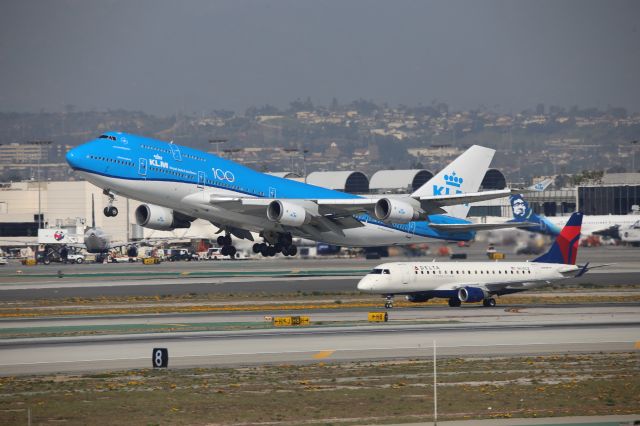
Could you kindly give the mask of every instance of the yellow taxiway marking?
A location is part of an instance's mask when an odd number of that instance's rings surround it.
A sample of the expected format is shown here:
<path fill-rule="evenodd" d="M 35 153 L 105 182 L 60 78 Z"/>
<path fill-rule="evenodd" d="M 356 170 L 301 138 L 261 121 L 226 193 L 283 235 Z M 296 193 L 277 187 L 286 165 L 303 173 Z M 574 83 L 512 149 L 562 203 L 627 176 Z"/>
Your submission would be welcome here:
<path fill-rule="evenodd" d="M 327 351 L 323 351 L 316 353 L 318 354 L 313 355 L 313 358 L 318 359 L 323 359 L 328 357 L 332 355 L 335 351 L 333 350 L 325 350 Z"/>
<path fill-rule="evenodd" d="M 636 341 L 635 344 L 635 349 L 640 349 L 640 341 Z"/>

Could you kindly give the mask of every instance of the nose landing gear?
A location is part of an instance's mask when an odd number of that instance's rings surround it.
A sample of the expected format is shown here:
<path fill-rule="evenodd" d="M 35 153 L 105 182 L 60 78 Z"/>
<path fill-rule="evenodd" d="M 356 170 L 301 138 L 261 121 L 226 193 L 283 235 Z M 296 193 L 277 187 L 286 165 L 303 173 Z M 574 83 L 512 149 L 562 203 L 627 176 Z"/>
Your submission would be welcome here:
<path fill-rule="evenodd" d="M 392 309 L 393 307 L 394 296 L 392 295 L 386 295 L 385 305 L 385 309 Z"/>
<path fill-rule="evenodd" d="M 113 207 L 113 203 L 115 200 L 115 194 L 110 190 L 106 189 L 102 192 L 108 196 L 108 203 L 106 207 L 104 208 L 103 212 L 106 217 L 116 217 L 118 214 L 118 210 L 114 205 Z"/>

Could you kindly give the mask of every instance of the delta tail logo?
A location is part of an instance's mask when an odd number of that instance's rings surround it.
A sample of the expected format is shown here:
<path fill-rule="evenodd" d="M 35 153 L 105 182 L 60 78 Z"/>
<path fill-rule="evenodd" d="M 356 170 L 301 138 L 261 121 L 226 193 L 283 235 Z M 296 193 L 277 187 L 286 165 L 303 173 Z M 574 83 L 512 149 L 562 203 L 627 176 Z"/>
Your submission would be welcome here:
<path fill-rule="evenodd" d="M 457 175 L 455 171 L 452 171 L 451 174 L 445 174 L 444 177 L 445 185 L 441 186 L 434 184 L 433 187 L 433 195 L 437 196 L 440 195 L 447 195 L 462 194 L 463 192 L 460 188 L 464 180 L 463 178 Z"/>

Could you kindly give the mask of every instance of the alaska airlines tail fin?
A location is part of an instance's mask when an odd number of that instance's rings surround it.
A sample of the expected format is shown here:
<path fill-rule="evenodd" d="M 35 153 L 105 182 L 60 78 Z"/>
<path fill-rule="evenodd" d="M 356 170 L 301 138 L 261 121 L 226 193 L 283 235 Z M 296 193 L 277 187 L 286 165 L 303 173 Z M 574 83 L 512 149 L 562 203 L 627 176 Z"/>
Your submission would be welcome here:
<path fill-rule="evenodd" d="M 477 145 L 473 145 L 453 161 L 427 182 L 410 195 L 413 197 L 420 197 L 440 195 L 448 195 L 477 192 L 478 191 L 488 169 L 494 155 L 495 150 Z M 444 208 L 448 215 L 460 218 L 465 218 L 470 208 L 469 204 L 463 205 L 448 206 Z"/>
<path fill-rule="evenodd" d="M 533 262 L 544 263 L 555 263 L 575 265 L 578 249 L 583 213 L 579 212 L 574 212 L 566 224 L 547 253 L 533 260 Z"/>
<path fill-rule="evenodd" d="M 543 216 L 537 215 L 530 206 L 528 202 L 524 198 L 522 194 L 511 195 L 509 199 L 511 205 L 513 218 L 508 222 L 526 222 L 538 224 L 536 226 L 532 226 L 521 229 L 531 232 L 547 235 L 556 236 L 562 231 L 558 227 Z"/>

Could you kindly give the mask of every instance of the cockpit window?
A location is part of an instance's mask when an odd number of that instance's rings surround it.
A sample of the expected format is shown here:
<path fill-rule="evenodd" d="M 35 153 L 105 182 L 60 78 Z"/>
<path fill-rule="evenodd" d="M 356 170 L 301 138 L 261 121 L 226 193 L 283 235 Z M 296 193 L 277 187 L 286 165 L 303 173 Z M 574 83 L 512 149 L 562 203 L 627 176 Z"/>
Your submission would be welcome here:
<path fill-rule="evenodd" d="M 381 273 L 386 274 L 390 274 L 390 271 L 387 269 L 383 269 L 383 272 Z"/>
<path fill-rule="evenodd" d="M 98 137 L 98 139 L 108 139 L 114 141 L 116 141 L 116 137 L 114 136 L 112 136 L 104 134 Z"/>
<path fill-rule="evenodd" d="M 374 269 L 369 273 L 372 274 L 381 274 L 383 273 L 382 271 L 384 270 L 380 269 Z"/>

